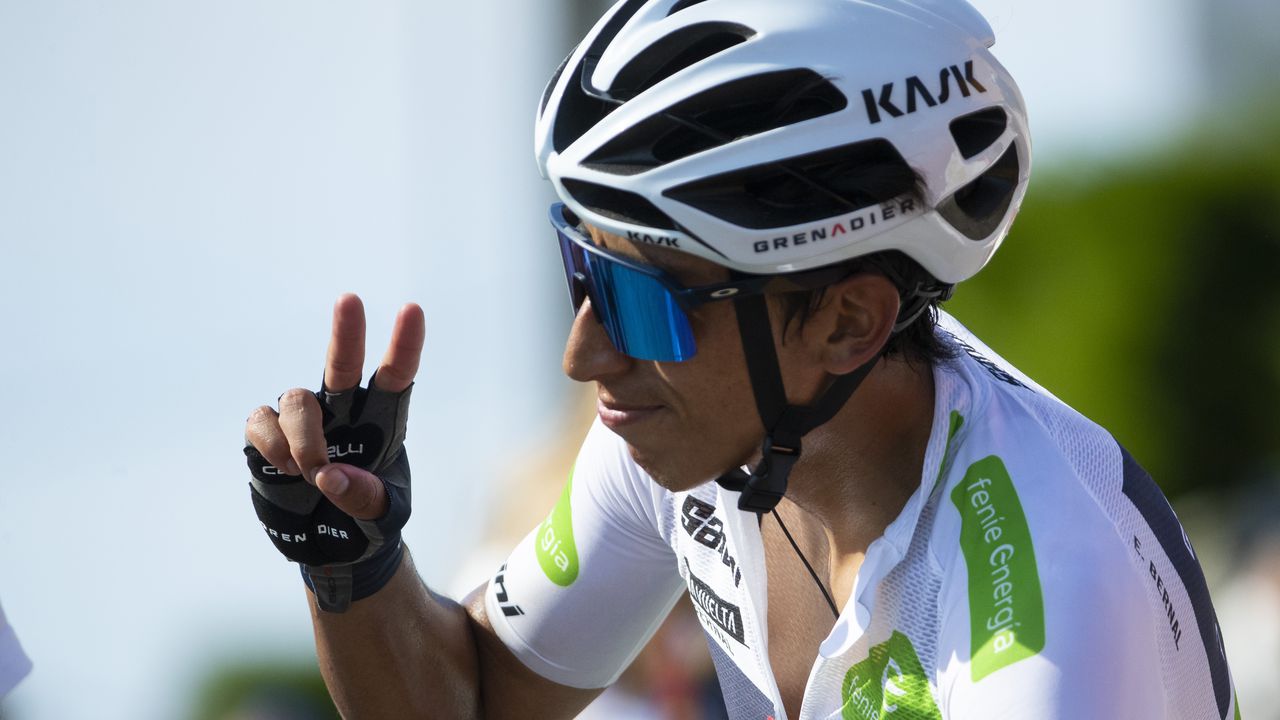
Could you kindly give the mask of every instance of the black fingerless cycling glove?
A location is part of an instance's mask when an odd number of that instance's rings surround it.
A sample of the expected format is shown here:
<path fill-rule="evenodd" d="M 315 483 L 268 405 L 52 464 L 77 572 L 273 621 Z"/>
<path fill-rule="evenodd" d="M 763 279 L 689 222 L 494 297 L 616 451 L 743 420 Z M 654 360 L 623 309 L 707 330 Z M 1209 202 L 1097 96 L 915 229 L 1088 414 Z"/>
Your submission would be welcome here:
<path fill-rule="evenodd" d="M 400 532 L 410 516 L 410 468 L 403 448 L 411 387 L 397 394 L 375 389 L 372 377 L 368 389 L 360 387 L 337 393 L 323 389 L 316 394 L 324 413 L 323 424 L 330 461 L 349 464 L 370 471 L 382 480 L 388 499 L 387 513 L 375 520 L 358 520 L 341 511 L 301 476 L 291 476 L 269 464 L 251 444 L 244 448 L 252 478 L 250 485 L 254 508 L 270 540 L 285 557 L 300 564 L 305 584 L 312 590 L 322 611 L 344 612 L 352 601 L 370 596 L 389 582 L 399 565 L 403 552 Z"/>

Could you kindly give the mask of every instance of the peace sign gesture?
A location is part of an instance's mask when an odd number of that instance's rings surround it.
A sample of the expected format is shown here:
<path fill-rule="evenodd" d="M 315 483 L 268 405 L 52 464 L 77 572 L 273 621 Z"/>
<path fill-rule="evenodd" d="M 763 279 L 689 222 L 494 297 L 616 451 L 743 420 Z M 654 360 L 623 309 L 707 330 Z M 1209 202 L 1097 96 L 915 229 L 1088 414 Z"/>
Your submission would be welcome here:
<path fill-rule="evenodd" d="M 322 389 L 318 394 L 298 387 L 280 395 L 279 412 L 267 405 L 256 409 L 247 421 L 245 452 L 249 462 L 255 510 L 273 544 L 289 559 L 302 563 L 322 609 L 342 611 L 350 601 L 374 593 L 393 575 L 401 553 L 399 534 L 409 515 L 409 465 L 403 449 L 410 390 L 419 365 L 424 337 L 422 309 L 408 304 L 399 313 L 388 350 L 368 389 L 360 387 L 365 343 L 364 306 L 356 295 L 344 295 L 335 303 L 331 338 Z"/>

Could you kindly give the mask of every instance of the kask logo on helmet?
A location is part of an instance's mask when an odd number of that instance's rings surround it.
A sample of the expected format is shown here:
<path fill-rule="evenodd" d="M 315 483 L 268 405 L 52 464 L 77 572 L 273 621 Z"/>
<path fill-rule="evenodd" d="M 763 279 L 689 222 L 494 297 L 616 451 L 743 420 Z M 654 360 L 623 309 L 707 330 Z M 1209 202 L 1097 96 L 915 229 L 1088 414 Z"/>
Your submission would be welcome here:
<path fill-rule="evenodd" d="M 918 76 L 908 77 L 904 82 L 906 89 L 906 107 L 905 111 L 893 103 L 897 82 L 892 82 L 882 85 L 878 97 L 873 89 L 864 89 L 862 93 L 870 124 L 876 124 L 882 121 L 881 109 L 895 119 L 918 111 L 921 100 L 928 107 L 934 107 L 947 102 L 954 96 L 951 87 L 953 77 L 959 92 L 963 97 L 971 96 L 973 89 L 983 94 L 988 91 L 975 77 L 973 59 L 964 63 L 963 71 L 956 65 L 945 67 L 938 72 L 938 81 L 939 89 L 936 97 Z"/>
<path fill-rule="evenodd" d="M 628 230 L 627 235 L 628 240 L 639 243 L 675 248 L 680 249 L 678 238 L 670 236 L 656 235 Z"/>

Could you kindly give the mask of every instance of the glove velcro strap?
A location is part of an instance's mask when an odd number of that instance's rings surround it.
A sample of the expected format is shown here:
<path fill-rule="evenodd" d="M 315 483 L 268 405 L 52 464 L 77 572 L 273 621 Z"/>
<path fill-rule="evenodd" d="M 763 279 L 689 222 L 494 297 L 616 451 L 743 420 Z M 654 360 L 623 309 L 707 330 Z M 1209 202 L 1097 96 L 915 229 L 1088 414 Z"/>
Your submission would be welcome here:
<path fill-rule="evenodd" d="M 341 613 L 349 609 L 351 603 L 373 595 L 391 580 L 399 566 L 403 555 L 403 544 L 397 539 L 394 543 L 386 545 L 366 559 L 352 565 L 328 566 L 314 566 L 300 564 L 303 581 L 315 596 L 320 609 L 327 612 Z"/>
<path fill-rule="evenodd" d="M 314 566 L 305 563 L 300 564 L 304 581 L 314 594 L 321 610 L 337 613 L 345 612 L 353 601 L 371 596 L 387 584 L 398 569 L 403 553 L 400 531 L 410 515 L 410 493 L 408 485 L 408 462 L 405 453 L 401 452 L 387 472 L 387 476 L 404 479 L 402 484 L 395 484 L 384 478 L 383 483 L 387 495 L 388 509 L 384 516 L 376 520 L 361 520 L 349 519 L 355 526 L 351 535 L 361 534 L 363 539 L 373 542 L 376 548 L 369 556 L 351 564 Z"/>

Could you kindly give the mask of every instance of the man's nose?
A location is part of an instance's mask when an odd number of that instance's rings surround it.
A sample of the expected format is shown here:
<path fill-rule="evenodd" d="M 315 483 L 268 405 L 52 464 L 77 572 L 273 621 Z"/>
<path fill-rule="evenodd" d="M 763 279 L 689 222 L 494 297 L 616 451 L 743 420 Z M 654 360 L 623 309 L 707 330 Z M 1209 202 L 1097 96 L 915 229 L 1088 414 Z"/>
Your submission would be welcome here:
<path fill-rule="evenodd" d="M 562 364 L 565 375 L 578 382 L 596 381 L 626 372 L 634 361 L 628 356 L 618 351 L 608 337 L 602 324 L 597 320 L 589 300 L 585 300 L 573 322 L 566 344 Z"/>

